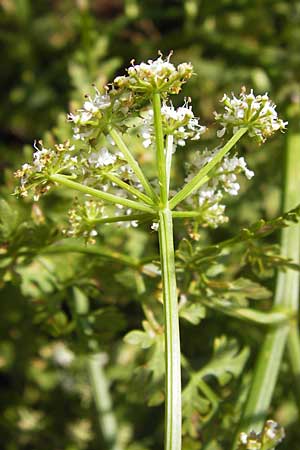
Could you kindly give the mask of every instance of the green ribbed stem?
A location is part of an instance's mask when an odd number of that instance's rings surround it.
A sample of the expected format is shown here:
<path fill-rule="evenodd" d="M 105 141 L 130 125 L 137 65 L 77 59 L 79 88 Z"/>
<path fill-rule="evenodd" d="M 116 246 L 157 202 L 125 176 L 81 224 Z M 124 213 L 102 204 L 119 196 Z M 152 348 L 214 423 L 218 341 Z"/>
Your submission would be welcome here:
<path fill-rule="evenodd" d="M 165 151 L 164 146 L 164 137 L 162 124 L 161 109 L 161 101 L 159 93 L 154 93 L 152 99 L 154 122 L 156 145 L 156 158 L 158 174 L 160 190 L 160 195 L 161 205 L 165 206 L 168 200 L 168 194 L 169 188 L 168 183 L 167 168 Z"/>
<path fill-rule="evenodd" d="M 161 108 L 161 101 L 159 93 L 154 93 L 152 99 L 156 145 L 156 159 L 158 176 L 160 188 L 159 217 L 159 243 L 163 290 L 164 310 L 165 359 L 165 435 L 164 450 L 181 450 L 181 424 L 182 420 L 181 403 L 181 360 L 178 303 L 176 277 L 173 235 L 173 222 L 172 213 L 169 207 L 168 200 L 173 139 L 168 135 L 166 154 L 164 146 L 164 137 L 162 125 Z"/>
<path fill-rule="evenodd" d="M 118 148 L 122 153 L 124 157 L 132 169 L 144 188 L 148 196 L 155 202 L 158 199 L 154 191 L 149 182 L 145 176 L 142 170 L 124 141 L 120 133 L 116 129 L 112 128 L 109 131 L 110 135 L 116 144 Z"/>
<path fill-rule="evenodd" d="M 52 175 L 48 178 L 52 181 L 70 188 L 92 196 L 111 203 L 120 205 L 125 206 L 129 208 L 138 210 L 152 214 L 155 212 L 153 209 L 148 206 L 138 202 L 107 193 L 91 187 L 82 184 L 72 180 L 67 176 L 60 174 L 55 174 L 57 175 Z"/>
<path fill-rule="evenodd" d="M 160 253 L 163 285 L 164 309 L 165 341 L 165 371 L 166 369 L 165 381 L 165 450 L 181 450 L 181 371 L 180 358 L 181 360 L 180 345 L 178 307 L 176 280 L 173 235 L 172 212 L 168 209 L 160 211 L 159 216 L 160 221 L 159 230 Z"/>
<path fill-rule="evenodd" d="M 298 331 L 298 325 L 296 318 L 298 314 L 299 280 L 299 275 L 297 271 L 288 268 L 285 272 L 279 272 L 277 278 L 276 291 L 274 307 L 280 306 L 295 316 L 291 321 L 267 332 L 262 345 L 254 372 L 252 382 L 242 418 L 233 448 L 236 449 L 239 432 L 252 430 L 261 431 L 263 424 L 267 417 L 283 356 L 284 349 L 287 342 L 288 353 L 295 379 L 295 393 L 298 397 L 297 403 L 300 404 L 299 394 L 300 390 L 300 349 Z M 300 135 L 290 133 L 287 138 L 286 155 L 285 187 L 284 191 L 283 206 L 284 211 L 294 207 L 299 203 L 300 187 Z M 281 254 L 286 257 L 291 258 L 294 262 L 299 263 L 300 234 L 300 226 L 296 224 L 282 230 Z"/>
<path fill-rule="evenodd" d="M 291 277 L 290 284 L 290 290 L 287 294 L 287 302 L 290 308 L 295 314 L 295 320 L 291 323 L 287 341 L 287 347 L 288 357 L 294 380 L 294 394 L 296 399 L 296 403 L 300 414 L 300 349 L 299 322 L 298 318 L 299 314 L 299 272 L 287 271 L 287 276 Z M 292 133 L 288 136 L 288 140 L 286 164 L 286 175 L 285 210 L 295 207 L 300 201 L 300 183 L 299 179 L 300 167 L 300 132 Z M 283 242 L 287 252 L 286 256 L 291 258 L 298 263 L 300 262 L 300 226 L 297 224 L 289 228 L 283 230 Z"/>

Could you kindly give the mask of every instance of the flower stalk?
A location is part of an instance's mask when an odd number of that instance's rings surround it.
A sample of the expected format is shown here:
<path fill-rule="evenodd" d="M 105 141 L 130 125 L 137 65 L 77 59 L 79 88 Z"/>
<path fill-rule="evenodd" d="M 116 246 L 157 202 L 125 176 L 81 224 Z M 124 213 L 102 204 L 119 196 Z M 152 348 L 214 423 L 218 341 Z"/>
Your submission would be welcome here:
<path fill-rule="evenodd" d="M 152 200 L 156 201 L 156 195 L 151 186 L 149 182 L 146 178 L 143 172 L 138 163 L 134 157 L 119 133 L 116 129 L 110 127 L 109 131 L 110 135 L 125 158 L 139 180 L 144 188 L 146 192 Z"/>
<path fill-rule="evenodd" d="M 154 92 L 153 99 L 154 123 L 156 142 L 156 148 L 157 166 L 161 195 L 160 199 L 159 220 L 159 242 L 163 289 L 164 309 L 165 353 L 165 450 L 181 450 L 181 360 L 178 307 L 175 262 L 173 235 L 173 224 L 172 213 L 168 205 L 169 177 L 167 174 L 167 167 L 168 161 L 164 152 L 164 140 L 161 115 L 161 106 L 160 95 Z"/>
<path fill-rule="evenodd" d="M 204 184 L 209 180 L 209 173 L 224 157 L 242 137 L 248 130 L 247 126 L 239 129 L 223 147 L 219 151 L 211 161 L 206 164 L 203 168 L 201 168 L 197 175 L 191 180 L 174 196 L 170 202 L 170 208 L 173 209 L 181 202 Z"/>
<path fill-rule="evenodd" d="M 58 183 L 70 188 L 100 199 L 105 200 L 109 202 L 114 204 L 126 206 L 126 207 L 138 210 L 152 214 L 154 213 L 154 210 L 148 206 L 138 202 L 124 198 L 108 193 L 99 190 L 82 184 L 72 180 L 69 177 L 59 174 L 49 176 L 50 181 Z"/>
<path fill-rule="evenodd" d="M 156 143 L 156 150 L 157 166 L 161 198 L 160 197 L 161 203 L 165 208 L 168 200 L 168 180 L 166 166 L 166 159 L 164 147 L 164 139 L 162 123 L 161 110 L 161 101 L 159 93 L 155 92 L 152 98 L 152 102 L 154 118 L 154 123 Z"/>
<path fill-rule="evenodd" d="M 120 179 L 119 177 L 110 173 L 108 173 L 104 176 L 108 179 L 115 184 L 129 193 L 138 198 L 143 202 L 151 206 L 153 206 L 153 200 L 149 197 L 141 192 L 139 190 Z"/>

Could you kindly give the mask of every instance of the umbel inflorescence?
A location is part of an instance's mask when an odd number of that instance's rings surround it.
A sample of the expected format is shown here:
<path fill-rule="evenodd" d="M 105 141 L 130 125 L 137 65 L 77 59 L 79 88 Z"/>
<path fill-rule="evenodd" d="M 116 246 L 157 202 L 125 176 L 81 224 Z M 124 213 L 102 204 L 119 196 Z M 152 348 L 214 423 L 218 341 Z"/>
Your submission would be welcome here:
<path fill-rule="evenodd" d="M 31 190 L 35 200 L 59 183 L 81 192 L 99 198 L 92 201 L 89 197 L 81 204 L 77 202 L 69 213 L 70 227 L 65 231 L 68 236 L 84 236 L 87 241 L 94 242 L 100 224 L 107 222 L 129 223 L 135 226 L 146 219 L 156 224 L 161 195 L 158 179 L 148 180 L 127 145 L 127 135 L 135 134 L 147 152 L 155 152 L 158 137 L 157 120 L 154 116 L 152 99 L 154 93 L 158 93 L 162 101 L 159 119 L 166 161 L 166 174 L 169 184 L 172 156 L 179 147 L 182 152 L 189 141 L 198 142 L 206 129 L 193 112 L 190 98 L 181 106 L 175 107 L 169 97 L 179 93 L 194 72 L 191 63 L 183 63 L 176 66 L 170 62 L 170 56 L 165 59 L 160 55 L 157 59 L 138 64 L 133 62 L 126 75 L 115 78 L 113 82 L 100 91 L 96 88 L 93 96 L 87 96 L 82 107 L 67 116 L 73 127 L 73 139 L 51 148 L 44 146 L 43 142 L 35 143 L 32 162 L 24 164 L 16 173 L 21 183 L 16 192 L 25 198 Z M 239 176 L 243 174 L 250 180 L 254 174 L 248 167 L 244 158 L 228 151 L 236 144 L 234 140 L 226 144 L 222 141 L 216 149 L 208 150 L 199 144 L 190 161 L 186 163 L 186 185 L 182 196 L 180 187 L 172 186 L 170 191 L 174 197 L 173 209 L 180 203 L 178 209 L 193 212 L 198 223 L 203 226 L 217 227 L 226 221 L 224 198 L 228 195 L 236 196 L 240 190 Z M 266 94 L 255 96 L 252 89 L 248 95 L 244 87 L 238 97 L 225 95 L 221 101 L 224 107 L 223 112 L 215 113 L 215 118 L 222 128 L 217 132 L 218 138 L 235 135 L 239 138 L 246 133 L 261 143 L 276 131 L 285 129 L 286 123 L 279 119 L 274 105 Z"/>
<path fill-rule="evenodd" d="M 284 429 L 276 422 L 272 420 L 267 420 L 264 425 L 263 431 L 259 433 L 252 431 L 248 434 L 244 432 L 241 433 L 239 439 L 239 445 L 238 450 L 274 450 L 277 445 L 281 443 L 285 436 Z"/>

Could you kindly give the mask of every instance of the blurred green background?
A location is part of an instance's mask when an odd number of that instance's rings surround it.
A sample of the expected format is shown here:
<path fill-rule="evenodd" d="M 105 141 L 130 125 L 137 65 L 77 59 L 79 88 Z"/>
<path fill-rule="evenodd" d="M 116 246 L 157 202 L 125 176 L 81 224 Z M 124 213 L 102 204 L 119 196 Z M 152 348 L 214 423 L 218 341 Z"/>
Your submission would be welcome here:
<path fill-rule="evenodd" d="M 140 327 L 141 313 L 136 275 L 117 262 L 95 261 L 84 255 L 41 258 L 35 257 L 43 247 L 59 239 L 70 197 L 64 192 L 53 193 L 38 206 L 29 201 L 19 201 L 11 196 L 15 183 L 12 172 L 22 163 L 30 159 L 33 140 L 43 138 L 49 144 L 70 136 L 70 128 L 66 121 L 66 111 L 79 107 L 85 93 L 90 92 L 92 82 L 101 87 L 127 67 L 133 58 L 137 61 L 155 58 L 159 49 L 166 55 L 173 49 L 173 63 L 189 61 L 194 65 L 195 75 L 185 88 L 178 102 L 188 95 L 192 98 L 195 112 L 209 128 L 202 145 L 215 145 L 215 129 L 212 123 L 213 115 L 224 92 L 239 92 L 242 85 L 259 93 L 269 92 L 282 118 L 289 121 L 289 130 L 299 129 L 300 77 L 300 2 L 291 0 L 188 0 L 184 1 L 142 0 L 2 0 L 0 4 L 1 86 L 0 120 L 1 126 L 0 161 L 1 204 L 0 251 L 0 383 L 0 441 L 2 450 L 106 450 L 103 437 L 98 431 L 83 357 L 70 362 L 62 343 L 67 342 L 73 352 L 84 355 L 86 344 L 76 329 L 77 324 L 73 309 L 73 287 L 78 286 L 90 297 L 92 311 L 98 312 L 99 331 L 95 338 L 101 351 L 109 354 L 111 359 L 107 369 L 123 441 L 127 450 L 148 450 L 161 448 L 163 425 L 163 408 L 149 409 L 144 406 L 148 393 L 142 376 L 132 384 L 136 363 L 134 351 L 121 342 L 125 332 Z M 205 242 L 214 242 L 229 236 L 241 227 L 261 217 L 271 218 L 280 212 L 284 136 L 277 136 L 260 151 L 253 152 L 255 145 L 247 142 L 242 146 L 250 166 L 256 173 L 255 183 L 243 188 L 241 196 L 229 204 L 230 225 L 201 236 Z M 212 352 L 213 338 L 223 333 L 238 336 L 241 342 L 256 339 L 254 330 L 250 337 L 235 324 L 224 324 L 220 319 L 206 322 L 203 333 L 205 343 L 197 343 L 197 329 L 183 328 L 183 347 L 191 358 L 198 352 L 206 359 Z M 103 232 L 103 243 L 136 258 L 156 253 L 156 238 L 142 229 L 133 231 L 115 229 Z M 283 368 L 283 378 L 275 397 L 273 413 L 288 427 L 288 438 L 282 448 L 300 449 L 297 416 L 293 402 L 283 393 L 290 382 L 287 368 Z M 234 416 L 235 412 L 227 404 L 218 423 L 230 435 L 231 419 L 226 422 L 226 414 Z M 187 437 L 185 450 L 202 449 L 199 435 Z M 184 153 L 177 157 L 176 181 L 183 181 L 182 168 Z M 162 391 L 160 362 L 157 368 L 156 394 Z M 176 232 L 177 241 L 186 234 L 179 226 Z M 149 281 L 148 291 L 153 293 L 158 286 Z M 216 443 L 208 449 L 222 449 Z"/>

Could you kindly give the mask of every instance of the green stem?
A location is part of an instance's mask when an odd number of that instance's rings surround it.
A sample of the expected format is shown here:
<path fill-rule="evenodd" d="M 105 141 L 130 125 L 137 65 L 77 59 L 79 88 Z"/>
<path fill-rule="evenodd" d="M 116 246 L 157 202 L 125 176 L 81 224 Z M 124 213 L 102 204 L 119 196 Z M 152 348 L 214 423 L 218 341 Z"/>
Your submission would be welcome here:
<path fill-rule="evenodd" d="M 201 216 L 202 213 L 201 213 L 197 211 L 172 211 L 172 217 L 175 218 L 183 218 L 181 219 L 188 218 L 192 218 Z"/>
<path fill-rule="evenodd" d="M 131 152 L 116 129 L 112 128 L 109 131 L 110 135 L 123 155 L 130 166 L 141 183 L 145 190 L 145 191 L 154 202 L 156 203 L 157 197 L 154 191 L 149 182 L 146 178 L 138 163 L 133 156 Z"/>
<path fill-rule="evenodd" d="M 299 326 L 298 314 L 299 310 L 299 289 L 300 281 L 298 272 L 292 273 L 292 271 L 287 271 L 287 276 L 291 277 L 290 285 L 291 289 L 288 293 L 288 297 L 287 301 L 291 309 L 295 315 L 295 319 L 291 324 L 287 340 L 287 350 L 289 362 L 294 380 L 294 393 L 296 398 L 296 402 L 300 413 L 300 349 Z M 296 133 L 290 133 L 288 136 L 286 162 L 286 180 L 284 198 L 285 210 L 292 208 L 299 203 L 300 191 L 300 183 L 299 179 L 300 167 L 300 132 Z M 300 263 L 300 226 L 297 224 L 283 230 L 283 242 L 287 252 L 286 256 L 292 258 L 296 263 Z"/>
<path fill-rule="evenodd" d="M 181 450 L 181 386 L 180 345 L 178 308 L 175 267 L 172 215 L 170 209 L 166 209 L 159 212 L 160 223 L 159 228 L 159 239 L 163 286 L 164 308 L 165 342 L 165 364 L 166 370 L 165 393 L 165 450 Z"/>
<path fill-rule="evenodd" d="M 127 255 L 124 255 L 111 249 L 106 249 L 102 247 L 96 246 L 86 246 L 75 244 L 56 244 L 44 248 L 39 251 L 39 255 L 53 254 L 74 253 L 78 253 L 92 255 L 97 256 L 101 258 L 107 259 L 121 264 L 136 268 L 140 267 L 141 263 L 134 258 Z"/>
<path fill-rule="evenodd" d="M 108 179 L 120 187 L 138 198 L 148 205 L 152 206 L 154 205 L 153 200 L 146 195 L 141 192 L 137 189 L 129 184 L 125 182 L 118 177 L 110 173 L 106 173 L 108 174 L 105 174 L 106 178 Z"/>
<path fill-rule="evenodd" d="M 94 400 L 99 424 L 106 446 L 106 450 L 120 450 L 120 447 L 116 441 L 117 431 L 118 430 L 116 420 L 112 408 L 112 403 L 109 388 L 109 384 L 103 368 L 103 355 L 99 354 L 92 354 L 88 356 L 87 366 L 91 385 L 94 397 Z"/>
<path fill-rule="evenodd" d="M 165 361 L 165 435 L 164 450 L 181 450 L 181 417 L 182 413 L 181 408 L 181 359 L 179 325 L 178 303 L 177 292 L 174 248 L 173 235 L 173 224 L 172 213 L 168 204 L 168 180 L 166 162 L 166 158 L 164 152 L 164 139 L 162 125 L 160 93 L 154 93 L 152 99 L 154 118 L 154 122 L 156 141 L 156 157 L 158 176 L 160 187 L 159 233 L 159 240 L 162 282 L 163 286 L 164 312 Z"/>
<path fill-rule="evenodd" d="M 114 223 L 124 222 L 133 221 L 144 221 L 149 220 L 154 216 L 146 213 L 145 214 L 139 213 L 141 214 L 133 214 L 123 215 L 108 217 L 104 217 L 97 219 L 93 220 L 93 223 L 101 224 Z"/>
<path fill-rule="evenodd" d="M 135 209 L 152 214 L 155 213 L 153 209 L 146 205 L 124 198 L 116 196 L 82 184 L 71 180 L 66 176 L 59 174 L 49 176 L 50 180 L 81 192 L 114 204 L 117 204 L 125 206 L 129 208 Z"/>
<path fill-rule="evenodd" d="M 173 135 L 167 135 L 166 140 L 166 168 L 167 188 L 167 197 L 169 197 L 170 178 L 171 172 L 172 159 L 173 149 L 174 139 Z"/>
<path fill-rule="evenodd" d="M 293 316 L 293 313 L 286 311 L 274 311 L 266 313 L 261 311 L 252 309 L 250 308 L 228 307 L 217 304 L 211 301 L 207 301 L 202 299 L 202 303 L 209 308 L 213 309 L 231 317 L 246 321 L 251 322 L 258 325 L 274 327 L 285 323 L 290 321 Z"/>
<path fill-rule="evenodd" d="M 161 202 L 163 206 L 166 206 L 168 199 L 168 181 L 166 165 L 166 157 L 164 149 L 164 139 L 162 123 L 161 110 L 161 101 L 159 93 L 154 93 L 152 98 L 152 102 L 154 118 L 154 123 L 156 143 L 156 152 L 158 175 L 160 187 Z"/>
<path fill-rule="evenodd" d="M 267 415 L 276 383 L 286 341 L 289 327 L 286 325 L 274 330 L 267 332 L 261 349 L 255 369 L 249 393 L 243 413 L 236 439 L 233 449 L 236 449 L 237 441 L 240 432 L 253 430 L 257 431 L 261 431 Z"/>
<path fill-rule="evenodd" d="M 300 351 L 296 333 L 298 327 L 294 319 L 289 323 L 281 326 L 274 330 L 267 332 L 259 354 L 257 364 L 254 371 L 253 378 L 243 415 L 239 428 L 239 432 L 252 429 L 260 431 L 266 418 L 278 376 L 285 346 L 288 339 L 288 353 L 292 361 L 291 368 L 295 371 L 294 375 L 298 385 L 296 393 L 300 390 L 299 385 Z M 300 183 L 300 135 L 291 135 L 287 137 L 286 156 L 286 175 L 283 207 L 284 211 L 296 205 L 299 201 Z M 277 277 L 276 292 L 274 307 L 281 307 L 292 312 L 297 316 L 298 310 L 299 275 L 295 270 L 288 269 L 284 272 L 279 272 Z M 300 225 L 293 225 L 282 230 L 281 254 L 299 263 Z M 238 432 L 233 449 L 237 446 Z"/>
<path fill-rule="evenodd" d="M 296 321 L 291 324 L 290 330 L 288 335 L 287 348 L 289 362 L 294 381 L 294 394 L 299 413 L 300 416 L 300 344 L 299 325 Z"/>
<path fill-rule="evenodd" d="M 191 180 L 171 199 L 170 204 L 170 208 L 173 209 L 182 201 L 186 198 L 193 192 L 209 180 L 209 173 L 223 158 L 241 138 L 247 131 L 247 128 L 242 128 L 237 131 L 225 145 L 225 146 L 220 149 L 214 158 L 210 161 L 202 168 L 200 170 L 196 176 Z"/>
<path fill-rule="evenodd" d="M 118 429 L 116 419 L 112 407 L 112 402 L 109 389 L 109 384 L 103 368 L 104 364 L 103 359 L 104 354 L 98 353 L 87 353 L 85 356 L 87 371 L 90 379 L 90 383 L 96 410 L 98 424 L 107 450 L 121 450 L 121 448 L 117 442 Z M 89 301 L 85 294 L 79 288 L 73 288 L 76 314 L 79 319 L 83 316 L 84 320 L 89 312 Z M 90 347 L 98 346 L 90 337 Z"/>

